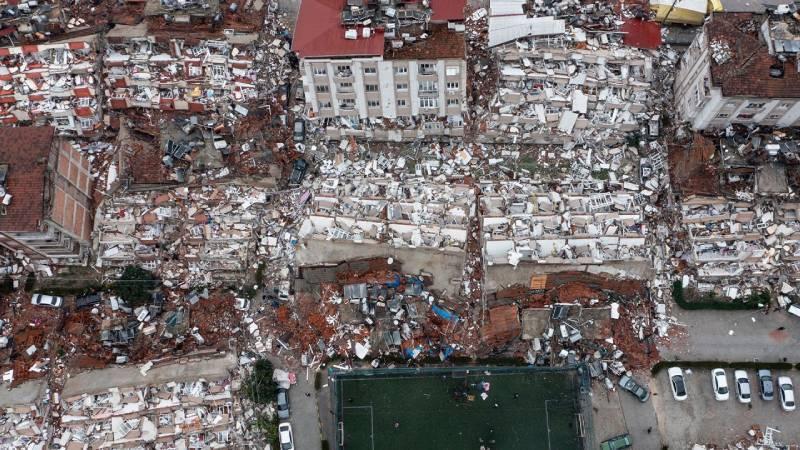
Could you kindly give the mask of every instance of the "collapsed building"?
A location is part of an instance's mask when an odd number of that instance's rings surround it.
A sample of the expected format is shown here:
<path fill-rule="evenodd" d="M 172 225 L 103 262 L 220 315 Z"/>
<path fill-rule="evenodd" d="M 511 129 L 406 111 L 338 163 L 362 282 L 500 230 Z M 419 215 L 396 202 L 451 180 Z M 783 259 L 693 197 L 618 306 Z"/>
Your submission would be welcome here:
<path fill-rule="evenodd" d="M 488 40 L 498 67 L 496 92 L 490 93 L 489 110 L 479 110 L 481 139 L 490 142 L 557 144 L 577 142 L 621 143 L 627 133 L 640 130 L 642 124 L 653 116 L 649 109 L 653 85 L 655 57 L 644 50 L 622 46 L 616 34 L 609 32 L 588 33 L 582 28 L 575 27 L 567 29 L 564 20 L 551 17 L 531 17 L 523 11 L 524 2 L 498 0 L 491 3 Z"/>
<path fill-rule="evenodd" d="M 223 114 L 235 111 L 240 115 L 246 115 L 249 110 L 240 104 L 254 101 L 258 96 L 256 85 L 256 72 L 253 67 L 256 51 L 254 45 L 258 34 L 235 35 L 216 39 L 200 39 L 197 43 L 191 38 L 159 38 L 148 34 L 144 24 L 130 27 L 120 26 L 108 33 L 104 69 L 105 84 L 109 87 L 108 104 L 114 110 L 133 108 L 150 108 L 165 111 L 188 111 L 192 113 L 203 113 L 207 111 L 218 111 Z"/>
<path fill-rule="evenodd" d="M 308 119 L 332 137 L 354 136 L 383 140 L 407 140 L 435 136 L 463 136 L 466 101 L 466 53 L 464 37 L 464 2 L 436 0 L 429 3 L 406 1 L 376 2 L 363 0 L 307 0 L 301 6 L 292 47 L 299 57 Z"/>
<path fill-rule="evenodd" d="M 800 227 L 796 194 L 799 167 L 796 137 L 777 130 L 771 133 L 737 134 L 713 139 L 696 136 L 689 151 L 712 153 L 712 159 L 705 155 L 702 164 L 712 167 L 713 178 L 698 186 L 689 182 L 677 187 L 682 190 L 681 209 L 681 221 L 686 237 L 685 259 L 692 271 L 683 283 L 705 294 L 709 293 L 733 299 L 745 298 L 766 288 L 778 293 L 779 304 L 786 306 L 794 297 L 792 284 L 798 280 L 800 248 Z M 691 173 L 692 177 L 710 178 L 706 171 Z"/>
<path fill-rule="evenodd" d="M 97 39 L 90 36 L 68 41 L 0 48 L 0 80 L 4 81 L 0 95 L 0 121 L 6 125 L 51 125 L 63 134 L 90 137 L 98 135 L 103 123 L 102 109 L 98 102 L 98 77 L 100 59 L 97 54 Z"/>
<path fill-rule="evenodd" d="M 356 242 L 389 245 L 393 247 L 404 247 L 463 251 L 467 238 L 467 225 L 470 217 L 474 215 L 474 189 L 465 185 L 443 185 L 427 182 L 421 179 L 409 179 L 402 182 L 391 179 L 369 179 L 340 183 L 338 178 L 321 179 L 321 189 L 311 198 L 311 212 L 300 228 L 300 237 L 333 240 L 350 240 Z"/>
<path fill-rule="evenodd" d="M 723 129 L 732 124 L 754 124 L 783 127 L 800 125 L 800 19 L 787 11 L 782 14 L 765 15 L 748 13 L 714 13 L 681 58 L 674 86 L 676 110 L 680 119 L 690 122 L 695 130 Z"/>
<path fill-rule="evenodd" d="M 62 448 L 70 449 L 91 448 L 117 448 L 134 449 L 148 446 L 157 449 L 229 448 L 237 444 L 237 420 L 242 414 L 241 406 L 234 398 L 240 380 L 229 377 L 201 377 L 187 380 L 179 378 L 168 382 L 152 382 L 144 384 L 122 385 L 97 391 L 65 395 L 56 406 L 60 409 L 60 426 L 55 428 L 53 439 Z"/>
<path fill-rule="evenodd" d="M 152 270 L 166 280 L 165 284 L 186 287 L 196 284 L 211 284 L 226 280 L 238 280 L 244 275 L 258 247 L 258 229 L 263 220 L 267 220 L 264 211 L 273 198 L 268 189 L 220 184 L 196 188 L 178 187 L 160 192 L 128 193 L 116 195 L 104 203 L 97 213 L 94 243 L 98 267 L 117 268 L 133 264 Z"/>
<path fill-rule="evenodd" d="M 545 191 L 536 186 L 518 182 L 482 185 L 481 216 L 484 254 L 487 264 L 509 264 L 515 266 L 521 261 L 556 264 L 601 264 L 609 261 L 630 260 L 647 261 L 649 252 L 645 245 L 648 232 L 641 208 L 646 198 L 638 192 L 600 193 L 565 192 Z"/>

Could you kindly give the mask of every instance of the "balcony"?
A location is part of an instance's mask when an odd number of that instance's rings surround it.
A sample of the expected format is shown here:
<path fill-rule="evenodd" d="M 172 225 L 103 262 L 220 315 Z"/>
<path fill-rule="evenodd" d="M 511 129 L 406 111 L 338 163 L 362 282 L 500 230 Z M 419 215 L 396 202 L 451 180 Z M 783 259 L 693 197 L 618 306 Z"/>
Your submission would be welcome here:
<path fill-rule="evenodd" d="M 348 69 L 346 70 L 342 70 L 338 71 L 335 73 L 335 77 L 341 79 L 347 79 L 352 78 L 353 74 L 352 70 Z"/>

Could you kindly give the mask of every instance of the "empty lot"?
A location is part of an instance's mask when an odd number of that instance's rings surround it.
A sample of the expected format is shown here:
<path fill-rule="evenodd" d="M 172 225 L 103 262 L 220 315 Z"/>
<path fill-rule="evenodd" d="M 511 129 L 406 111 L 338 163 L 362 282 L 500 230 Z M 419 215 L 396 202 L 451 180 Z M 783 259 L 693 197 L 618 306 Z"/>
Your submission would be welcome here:
<path fill-rule="evenodd" d="M 800 442 L 800 429 L 797 425 L 800 420 L 800 410 L 789 412 L 782 411 L 778 397 L 771 401 L 763 401 L 760 397 L 760 390 L 756 383 L 755 371 L 747 370 L 753 392 L 752 407 L 741 403 L 736 399 L 733 381 L 733 370 L 726 369 L 728 384 L 731 389 L 730 399 L 724 402 L 716 401 L 712 390 L 710 370 L 692 370 L 688 373 L 684 370 L 686 380 L 688 399 L 680 402 L 674 400 L 666 370 L 662 370 L 655 378 L 651 386 L 655 394 L 651 397 L 659 417 L 660 432 L 671 450 L 689 448 L 695 443 L 720 445 L 730 443 L 744 436 L 752 425 L 759 425 L 763 431 L 768 425 L 781 431 L 777 438 L 781 442 L 788 444 Z M 790 376 L 794 382 L 796 396 L 800 374 L 796 371 L 785 372 L 773 371 L 773 379 L 785 375 Z"/>

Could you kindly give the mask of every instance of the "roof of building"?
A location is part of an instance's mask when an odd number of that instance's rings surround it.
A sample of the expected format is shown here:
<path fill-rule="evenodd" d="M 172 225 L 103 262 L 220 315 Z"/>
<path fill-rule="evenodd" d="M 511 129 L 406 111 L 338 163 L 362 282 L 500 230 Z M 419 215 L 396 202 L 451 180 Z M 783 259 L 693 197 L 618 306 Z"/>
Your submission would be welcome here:
<path fill-rule="evenodd" d="M 398 60 L 409 59 L 466 59 L 466 45 L 464 35 L 465 34 L 448 29 L 447 25 L 443 24 L 431 24 L 429 27 L 429 35 L 426 39 L 413 43 L 405 43 L 404 46 L 398 49 L 387 48 L 384 57 L 388 59 Z"/>
<path fill-rule="evenodd" d="M 45 215 L 44 204 L 45 175 L 47 167 L 47 162 L 54 136 L 54 127 L 1 127 L 0 132 L 0 142 L 4 143 L 0 148 L 0 164 L 9 164 L 6 180 L 6 191 L 13 197 L 11 203 L 6 208 L 6 214 L 0 217 L 0 231 L 38 231 L 38 225 Z"/>
<path fill-rule="evenodd" d="M 759 28 L 763 21 L 763 17 L 747 13 L 715 13 L 706 26 L 709 45 L 722 44 L 728 46 L 730 58 L 721 58 L 722 63 L 718 64 L 713 57 L 714 49 L 711 50 L 711 76 L 714 85 L 720 87 L 724 96 L 746 96 L 762 98 L 800 98 L 800 73 L 797 69 L 797 56 L 789 56 L 784 64 L 784 77 L 775 79 L 769 75 L 770 67 L 778 62 L 776 58 L 770 54 L 766 43 L 759 40 Z"/>
<path fill-rule="evenodd" d="M 629 46 L 647 49 L 657 49 L 661 44 L 661 28 L 659 23 L 652 21 L 646 21 L 635 19 L 627 19 L 622 26 L 622 32 L 624 32 L 624 43 Z"/>
<path fill-rule="evenodd" d="M 432 11 L 431 21 L 435 22 L 454 21 L 463 21 L 465 18 L 464 9 L 466 4 L 466 0 L 431 0 L 430 4 Z"/>
<path fill-rule="evenodd" d="M 362 31 L 359 27 L 357 39 L 345 39 L 345 28 L 341 24 L 341 13 L 345 8 L 346 0 L 303 0 L 300 7 L 292 43 L 293 50 L 300 58 L 348 56 L 379 56 L 383 54 L 384 46 L 384 35 L 383 30 L 373 29 L 370 38 L 363 38 Z"/>

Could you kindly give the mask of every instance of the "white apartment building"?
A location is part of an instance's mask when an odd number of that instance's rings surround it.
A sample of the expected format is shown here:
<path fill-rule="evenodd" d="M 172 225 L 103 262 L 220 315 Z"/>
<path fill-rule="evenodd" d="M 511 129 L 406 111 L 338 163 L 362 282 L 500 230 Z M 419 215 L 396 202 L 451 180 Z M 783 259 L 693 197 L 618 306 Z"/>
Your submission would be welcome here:
<path fill-rule="evenodd" d="M 732 124 L 755 124 L 780 127 L 800 126 L 800 61 L 797 56 L 800 49 L 800 33 L 796 33 L 799 24 L 790 17 L 757 15 L 749 13 L 714 13 L 682 57 L 674 85 L 674 93 L 678 115 L 682 120 L 690 122 L 695 130 L 722 129 Z"/>
<path fill-rule="evenodd" d="M 384 2 L 390 7 L 414 17 L 430 17 L 424 25 L 411 23 L 421 34 L 412 38 L 410 33 L 401 32 L 401 24 L 390 20 L 380 26 L 371 27 L 349 24 L 343 17 L 357 12 L 346 6 L 359 1 L 325 0 L 303 0 L 292 48 L 299 56 L 305 96 L 307 116 L 325 126 L 329 135 L 336 136 L 350 135 L 397 140 L 439 135 L 463 136 L 463 126 L 466 109 L 466 59 L 463 32 L 463 1 L 460 10 L 449 7 L 452 11 L 437 14 L 415 2 Z M 386 18 L 384 9 L 370 9 L 363 5 L 361 12 L 377 22 Z"/>

